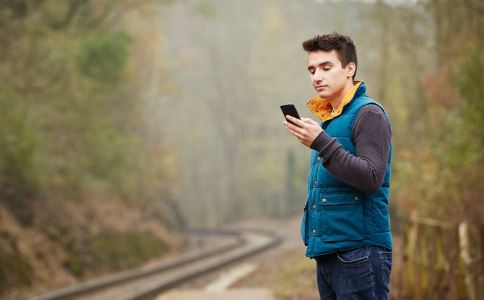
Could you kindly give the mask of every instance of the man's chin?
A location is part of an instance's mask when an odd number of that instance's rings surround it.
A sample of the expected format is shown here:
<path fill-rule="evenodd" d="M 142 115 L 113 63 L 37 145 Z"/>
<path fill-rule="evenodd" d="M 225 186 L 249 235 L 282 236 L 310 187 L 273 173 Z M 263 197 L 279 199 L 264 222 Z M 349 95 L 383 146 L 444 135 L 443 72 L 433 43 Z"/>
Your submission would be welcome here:
<path fill-rule="evenodd" d="M 326 92 L 318 92 L 318 96 L 322 98 L 327 98 L 330 94 Z"/>

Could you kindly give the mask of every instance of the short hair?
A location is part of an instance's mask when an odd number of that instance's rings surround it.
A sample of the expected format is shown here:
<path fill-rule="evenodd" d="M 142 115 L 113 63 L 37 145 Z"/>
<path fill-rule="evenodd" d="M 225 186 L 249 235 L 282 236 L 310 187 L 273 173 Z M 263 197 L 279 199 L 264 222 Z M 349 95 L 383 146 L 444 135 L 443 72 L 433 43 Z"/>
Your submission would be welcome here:
<path fill-rule="evenodd" d="M 334 50 L 337 52 L 338 57 L 341 62 L 343 68 L 347 66 L 349 62 L 353 62 L 356 66 L 354 75 L 353 76 L 353 81 L 355 77 L 357 69 L 357 59 L 356 48 L 353 42 L 349 36 L 346 36 L 339 33 L 334 32 L 330 34 L 319 35 L 305 41 L 302 44 L 303 49 L 309 53 L 310 52 L 323 51 L 328 52 Z"/>

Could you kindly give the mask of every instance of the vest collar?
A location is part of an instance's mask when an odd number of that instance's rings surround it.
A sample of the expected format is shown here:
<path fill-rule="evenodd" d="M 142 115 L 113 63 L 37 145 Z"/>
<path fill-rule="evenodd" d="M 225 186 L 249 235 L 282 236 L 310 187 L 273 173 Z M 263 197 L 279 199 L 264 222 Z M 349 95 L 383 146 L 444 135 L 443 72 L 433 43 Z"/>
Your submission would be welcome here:
<path fill-rule="evenodd" d="M 326 99 L 319 96 L 316 96 L 307 101 L 307 105 L 311 112 L 321 119 L 324 122 L 335 118 L 341 114 L 344 108 L 351 100 L 360 95 L 365 93 L 366 89 L 365 84 L 361 81 L 354 81 L 354 85 L 352 88 L 344 97 L 338 108 L 332 113 L 333 109 L 329 101 Z"/>

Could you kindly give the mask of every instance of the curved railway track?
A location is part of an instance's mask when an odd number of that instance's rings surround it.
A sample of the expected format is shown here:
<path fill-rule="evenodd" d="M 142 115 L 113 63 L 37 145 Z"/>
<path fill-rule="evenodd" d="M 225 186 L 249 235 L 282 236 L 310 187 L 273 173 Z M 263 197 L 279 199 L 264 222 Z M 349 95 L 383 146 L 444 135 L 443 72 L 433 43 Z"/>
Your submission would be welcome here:
<path fill-rule="evenodd" d="M 63 300 L 67 299 L 86 300 L 137 300 L 154 299 L 158 294 L 190 279 L 200 276 L 237 261 L 275 246 L 281 242 L 282 238 L 277 234 L 270 231 L 255 229 L 246 229 L 228 231 L 224 230 L 210 231 L 200 231 L 195 234 L 209 240 L 213 244 L 204 249 L 175 258 L 147 268 L 142 268 L 105 277 L 55 291 L 34 298 L 31 300 Z"/>

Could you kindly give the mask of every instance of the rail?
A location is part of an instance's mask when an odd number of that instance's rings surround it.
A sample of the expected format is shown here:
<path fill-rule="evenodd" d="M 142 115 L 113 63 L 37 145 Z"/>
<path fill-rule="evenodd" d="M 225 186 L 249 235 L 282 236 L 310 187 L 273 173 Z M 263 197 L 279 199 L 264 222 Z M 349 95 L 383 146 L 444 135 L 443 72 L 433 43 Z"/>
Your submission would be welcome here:
<path fill-rule="evenodd" d="M 218 236 L 223 237 L 225 241 L 221 243 L 193 253 L 189 253 L 183 256 L 163 262 L 149 268 L 142 268 L 124 272 L 118 274 L 97 279 L 41 295 L 31 300 L 96 299 L 119 299 L 128 300 L 151 299 L 158 294 L 187 280 L 200 276 L 237 261 L 270 248 L 280 243 L 283 239 L 278 235 L 270 231 L 245 229 L 243 230 L 234 230 L 200 231 L 196 234 Z"/>

